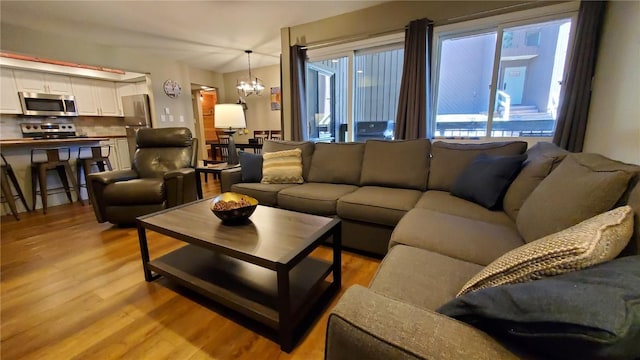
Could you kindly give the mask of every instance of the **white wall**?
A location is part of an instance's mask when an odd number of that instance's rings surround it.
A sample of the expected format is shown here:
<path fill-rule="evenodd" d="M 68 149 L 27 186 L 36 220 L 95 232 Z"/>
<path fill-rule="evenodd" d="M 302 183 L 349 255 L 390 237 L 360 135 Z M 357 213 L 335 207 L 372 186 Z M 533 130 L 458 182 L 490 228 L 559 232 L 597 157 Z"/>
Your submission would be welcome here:
<path fill-rule="evenodd" d="M 280 87 L 280 70 L 279 65 L 265 67 L 252 69 L 252 75 L 262 80 L 265 88 L 261 96 L 251 95 L 245 98 L 248 109 L 245 111 L 247 124 L 247 134 L 238 134 L 235 140 L 239 143 L 246 143 L 248 138 L 253 138 L 253 130 L 278 130 L 281 128 L 280 123 L 280 110 L 271 110 L 270 103 L 270 93 L 271 87 Z M 247 76 L 248 70 L 229 73 L 224 73 L 224 85 L 226 90 L 223 94 L 220 103 L 235 103 L 239 97 L 235 88 L 238 78 Z"/>
<path fill-rule="evenodd" d="M 596 152 L 621 161 L 640 164 L 640 71 L 638 67 L 640 63 L 640 2 L 632 1 L 610 1 L 608 4 L 593 85 L 592 97 L 584 147 L 584 152 Z"/>

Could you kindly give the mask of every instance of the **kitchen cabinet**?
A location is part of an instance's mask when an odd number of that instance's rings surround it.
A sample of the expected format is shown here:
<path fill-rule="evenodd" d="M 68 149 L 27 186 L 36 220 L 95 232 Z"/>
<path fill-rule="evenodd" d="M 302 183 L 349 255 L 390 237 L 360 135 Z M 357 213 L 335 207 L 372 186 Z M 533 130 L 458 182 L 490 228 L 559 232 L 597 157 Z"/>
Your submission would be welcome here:
<path fill-rule="evenodd" d="M 14 70 L 15 81 L 17 85 L 18 91 L 54 94 L 65 95 L 73 95 L 71 84 L 71 80 L 69 76 L 41 72 L 18 70 Z"/>
<path fill-rule="evenodd" d="M 18 94 L 17 84 L 16 83 L 13 70 L 2 67 L 0 70 L 0 113 L 7 114 L 22 114 L 22 110 L 20 100 Z"/>
<path fill-rule="evenodd" d="M 145 81 L 141 81 L 134 83 L 126 83 L 124 82 L 116 83 L 116 87 L 117 99 L 119 111 L 119 115 L 123 117 L 122 97 L 125 96 L 141 94 L 148 94 L 148 89 Z"/>
<path fill-rule="evenodd" d="M 129 152 L 128 143 L 127 138 L 115 138 L 115 146 L 117 154 L 119 166 L 121 170 L 131 169 L 131 160 Z"/>
<path fill-rule="evenodd" d="M 116 95 L 115 82 L 97 80 L 84 78 L 74 78 L 70 79 L 77 106 L 79 115 L 92 116 L 121 116 Z"/>

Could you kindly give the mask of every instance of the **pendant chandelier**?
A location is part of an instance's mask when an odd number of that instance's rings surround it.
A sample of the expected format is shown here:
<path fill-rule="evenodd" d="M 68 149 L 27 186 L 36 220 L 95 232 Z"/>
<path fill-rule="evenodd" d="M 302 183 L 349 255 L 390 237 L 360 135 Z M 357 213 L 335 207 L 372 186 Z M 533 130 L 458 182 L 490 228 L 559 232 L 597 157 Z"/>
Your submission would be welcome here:
<path fill-rule="evenodd" d="M 240 96 L 246 97 L 252 94 L 260 95 L 265 88 L 262 81 L 258 78 L 252 76 L 251 70 L 250 55 L 252 52 L 252 50 L 244 50 L 248 57 L 248 78 L 242 78 L 237 80 L 237 85 L 236 87 Z"/>

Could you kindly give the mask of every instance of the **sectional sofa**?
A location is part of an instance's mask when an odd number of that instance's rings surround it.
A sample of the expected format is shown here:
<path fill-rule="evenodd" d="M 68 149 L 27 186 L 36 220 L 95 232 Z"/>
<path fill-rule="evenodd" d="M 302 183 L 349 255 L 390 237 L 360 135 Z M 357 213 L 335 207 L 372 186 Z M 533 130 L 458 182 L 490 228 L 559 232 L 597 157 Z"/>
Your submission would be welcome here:
<path fill-rule="evenodd" d="M 330 315 L 327 331 L 326 359 L 377 358 L 516 358 L 528 355 L 503 338 L 499 338 L 435 311 L 453 298 L 469 280 L 502 255 L 547 235 L 560 231 L 619 205 L 630 204 L 634 221 L 633 235 L 620 256 L 639 254 L 640 234 L 640 186 L 638 182 L 640 166 L 621 163 L 596 154 L 571 154 L 549 143 L 539 143 L 527 150 L 527 143 L 519 141 L 479 144 L 458 144 L 421 139 L 409 141 L 369 141 L 365 143 L 327 144 L 280 142 L 265 142 L 263 153 L 297 148 L 302 150 L 304 184 L 267 184 L 242 182 L 242 170 L 223 171 L 221 178 L 222 190 L 244 193 L 258 199 L 262 204 L 327 216 L 338 215 L 343 221 L 343 243 L 345 247 L 385 256 L 369 288 L 355 286 L 348 289 Z M 500 158 L 525 154 L 527 159 L 515 177 L 509 179 L 497 205 L 489 209 L 475 201 L 452 195 L 481 153 Z"/>

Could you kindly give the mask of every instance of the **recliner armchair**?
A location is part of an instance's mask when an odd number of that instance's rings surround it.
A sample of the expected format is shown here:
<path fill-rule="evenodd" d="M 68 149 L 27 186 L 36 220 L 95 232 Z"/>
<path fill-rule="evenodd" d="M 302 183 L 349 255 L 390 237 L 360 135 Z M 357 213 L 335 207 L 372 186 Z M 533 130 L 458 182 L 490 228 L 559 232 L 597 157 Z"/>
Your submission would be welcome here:
<path fill-rule="evenodd" d="M 197 199 L 195 171 L 197 152 L 197 139 L 192 137 L 191 131 L 187 128 L 142 128 L 136 134 L 137 147 L 132 163 L 132 169 L 93 173 L 88 176 L 87 187 L 90 199 L 98 222 L 102 223 L 107 221 L 119 225 L 133 225 L 137 217 L 192 201 Z"/>

